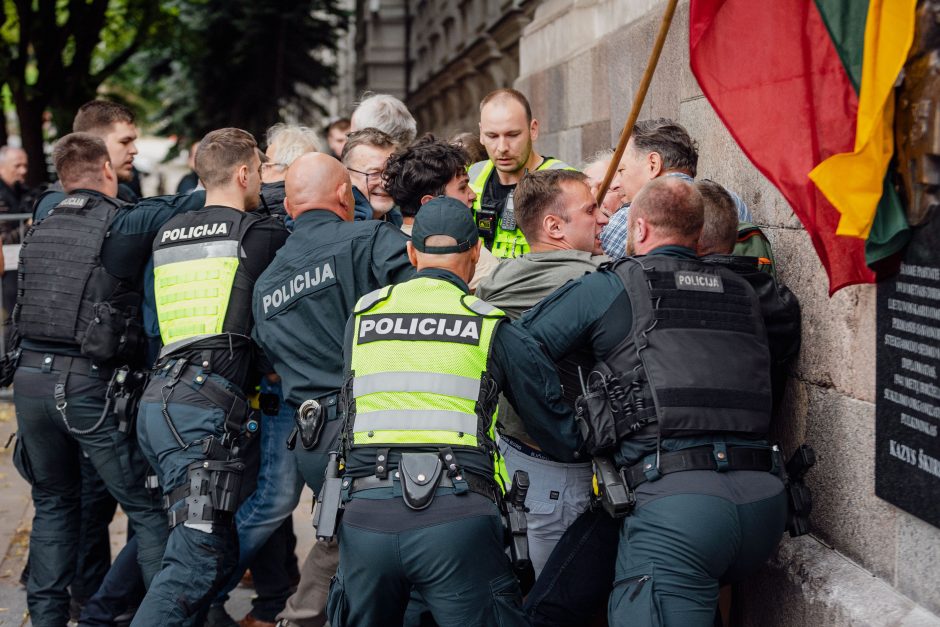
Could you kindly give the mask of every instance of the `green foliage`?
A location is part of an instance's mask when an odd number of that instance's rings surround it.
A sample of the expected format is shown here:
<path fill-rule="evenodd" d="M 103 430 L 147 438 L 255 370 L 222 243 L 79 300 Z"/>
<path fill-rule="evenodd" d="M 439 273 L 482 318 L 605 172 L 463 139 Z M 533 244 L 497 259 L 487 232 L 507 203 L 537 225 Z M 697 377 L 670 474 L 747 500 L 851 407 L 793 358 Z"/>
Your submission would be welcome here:
<path fill-rule="evenodd" d="M 235 125 L 260 136 L 268 126 L 278 121 L 286 107 L 302 118 L 322 109 L 310 95 L 311 91 L 333 86 L 336 80 L 335 69 L 323 59 L 335 49 L 339 33 L 345 29 L 349 16 L 338 7 L 337 0 L 266 0 L 192 0 L 176 2 L 178 12 L 175 28 L 163 38 L 159 36 L 115 77 L 112 85 L 151 103 L 144 106 L 160 131 L 196 139 L 212 129 Z"/>
<path fill-rule="evenodd" d="M 327 61 L 350 17 L 331 0 L 0 0 L 0 88 L 7 85 L 19 118 L 21 136 L 31 160 L 41 161 L 44 137 L 43 116 L 49 111 L 59 135 L 69 131 L 77 107 L 101 93 L 135 107 L 142 121 L 153 121 L 155 131 L 195 138 L 216 127 L 237 126 L 259 135 L 288 109 L 302 118 L 321 108 L 309 94 L 335 85 L 335 69 Z"/>
<path fill-rule="evenodd" d="M 158 26 L 172 17 L 172 12 L 165 11 L 163 3 L 152 0 L 2 0 L 0 32 L 0 80 L 9 87 L 17 113 L 24 147 L 35 164 L 43 159 L 43 125 L 45 112 L 51 112 L 55 128 L 61 133 L 70 130 L 73 116 L 80 105 L 95 97 L 100 84 L 117 71 L 153 34 Z M 33 177 L 42 176 L 42 168 L 30 168 L 32 183 L 39 182 Z"/>

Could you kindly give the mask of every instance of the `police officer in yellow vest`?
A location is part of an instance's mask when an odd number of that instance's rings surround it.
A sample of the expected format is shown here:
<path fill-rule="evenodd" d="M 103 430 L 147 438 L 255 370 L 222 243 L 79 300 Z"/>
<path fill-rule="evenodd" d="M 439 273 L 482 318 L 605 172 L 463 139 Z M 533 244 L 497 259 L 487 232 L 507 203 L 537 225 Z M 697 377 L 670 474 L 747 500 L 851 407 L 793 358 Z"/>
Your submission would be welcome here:
<path fill-rule="evenodd" d="M 250 411 L 244 390 L 268 369 L 256 359 L 259 353 L 250 336 L 253 325 L 251 302 L 254 283 L 286 240 L 288 232 L 278 219 L 250 212 L 260 204 L 260 160 L 256 142 L 247 131 L 231 128 L 212 131 L 200 143 L 194 165 L 206 188 L 206 207 L 174 218 L 161 229 L 153 243 L 155 297 L 163 348 L 143 397 L 138 419 L 138 439 L 159 480 L 171 528 L 163 563 L 135 617 L 133 625 L 181 625 L 201 615 L 234 569 L 239 555 L 233 521 L 244 464 L 237 453 Z"/>
<path fill-rule="evenodd" d="M 333 627 L 401 624 L 412 587 L 422 596 L 440 627 L 528 624 L 521 610 L 521 591 L 505 551 L 504 526 L 499 507 L 509 486 L 494 440 L 495 409 L 500 389 L 520 411 L 540 443 L 554 454 L 573 461 L 581 441 L 570 411 L 563 405 L 558 377 L 538 346 L 505 319 L 504 313 L 467 292 L 481 247 L 471 212 L 457 200 L 440 196 L 424 205 L 417 216 L 407 254 L 419 272 L 412 280 L 372 292 L 360 299 L 347 326 L 344 452 L 346 471 L 340 482 L 345 507 L 339 529 L 340 565 L 329 598 L 330 623 Z M 324 511 L 318 511 L 318 535 L 324 532 Z M 524 370 L 509 366 L 518 362 L 527 363 Z"/>
<path fill-rule="evenodd" d="M 543 157 L 533 150 L 533 143 L 538 137 L 539 127 L 537 119 L 533 119 L 530 104 L 523 94 L 513 89 L 499 89 L 488 94 L 482 101 L 480 107 L 480 139 L 490 159 L 474 163 L 469 170 L 470 184 L 477 196 L 473 208 L 480 236 L 496 258 L 513 258 L 529 252 L 529 247 L 516 222 L 513 197 L 516 184 L 527 171 L 551 169 L 575 169 L 565 163 L 552 157 Z"/>

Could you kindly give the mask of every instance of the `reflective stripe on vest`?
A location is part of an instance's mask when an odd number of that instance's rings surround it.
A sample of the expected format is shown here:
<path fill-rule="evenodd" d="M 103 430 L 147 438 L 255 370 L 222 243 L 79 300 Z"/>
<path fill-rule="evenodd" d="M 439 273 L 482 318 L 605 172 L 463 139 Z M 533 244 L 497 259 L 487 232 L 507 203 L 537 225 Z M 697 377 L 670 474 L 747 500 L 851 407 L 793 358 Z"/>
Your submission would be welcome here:
<path fill-rule="evenodd" d="M 420 377 L 415 377 L 413 372 L 393 371 L 359 376 L 354 379 L 353 393 L 356 398 L 370 394 L 385 392 L 423 392 L 457 397 L 475 402 L 479 396 L 480 380 L 462 376 L 437 373 L 422 373 Z"/>
<path fill-rule="evenodd" d="M 239 242 L 232 240 L 196 243 L 155 250 L 154 255 L 154 290 L 162 342 L 168 346 L 200 337 L 221 333 L 228 308 L 236 272 L 239 265 Z"/>
<path fill-rule="evenodd" d="M 357 303 L 350 363 L 354 376 L 355 415 L 353 421 L 353 446 L 427 445 L 479 447 L 478 435 L 481 431 L 493 438 L 493 423 L 482 425 L 475 409 L 494 331 L 504 314 L 494 308 L 487 318 L 470 309 L 478 300 L 445 280 L 421 277 L 393 287 L 377 300 L 372 294 Z"/>
<path fill-rule="evenodd" d="M 524 236 L 519 228 L 508 231 L 502 229 L 500 216 L 492 243 L 491 252 L 498 258 L 511 258 L 520 256 L 529 252 L 530 248 Z M 490 160 L 474 163 L 468 170 L 470 185 L 476 195 L 473 207 L 474 215 L 480 209 L 485 188 L 488 181 L 494 170 L 494 163 Z M 576 169 L 555 158 L 545 158 L 535 171 L 555 169 L 563 169 L 574 170 Z"/>

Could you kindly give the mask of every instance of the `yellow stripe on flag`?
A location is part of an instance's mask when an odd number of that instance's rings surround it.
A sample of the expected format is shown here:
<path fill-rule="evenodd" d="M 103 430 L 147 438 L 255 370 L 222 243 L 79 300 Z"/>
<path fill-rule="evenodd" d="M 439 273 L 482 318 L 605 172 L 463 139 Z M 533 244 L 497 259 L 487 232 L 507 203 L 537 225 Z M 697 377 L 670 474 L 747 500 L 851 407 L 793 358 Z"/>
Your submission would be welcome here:
<path fill-rule="evenodd" d="M 866 21 L 861 82 L 854 152 L 833 155 L 816 166 L 808 175 L 818 188 L 841 214 L 837 234 L 867 239 L 883 189 L 884 178 L 894 149 L 893 134 L 894 102 L 892 91 L 897 78 L 905 62 L 914 37 L 916 0 L 871 0 Z"/>

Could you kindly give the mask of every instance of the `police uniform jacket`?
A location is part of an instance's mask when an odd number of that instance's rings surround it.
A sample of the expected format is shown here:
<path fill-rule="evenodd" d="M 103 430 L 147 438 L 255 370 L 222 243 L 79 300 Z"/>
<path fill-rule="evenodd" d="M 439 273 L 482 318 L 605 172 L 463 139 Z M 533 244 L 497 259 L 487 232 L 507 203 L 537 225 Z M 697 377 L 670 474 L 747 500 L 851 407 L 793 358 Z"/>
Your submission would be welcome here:
<path fill-rule="evenodd" d="M 370 291 L 411 278 L 415 272 L 406 255 L 406 236 L 390 224 L 374 220 L 348 223 L 329 211 L 312 210 L 297 216 L 292 234 L 255 285 L 253 303 L 255 325 L 253 335 L 281 378 L 285 399 L 295 410 L 304 400 L 322 398 L 338 392 L 343 380 L 343 336 L 346 322 L 358 299 Z"/>
<path fill-rule="evenodd" d="M 596 361 L 605 360 L 631 331 L 633 322 L 633 312 L 630 299 L 620 278 L 612 271 L 602 269 L 575 282 L 570 282 L 537 305 L 516 322 L 532 335 L 543 347 L 554 361 L 558 361 L 586 343 Z M 615 458 L 619 465 L 631 466 L 657 450 L 657 439 L 655 433 L 648 435 L 640 435 L 622 440 Z M 740 439 L 728 434 L 662 438 L 661 445 L 662 451 L 671 451 L 718 442 L 732 444 L 753 445 L 756 441 Z M 664 255 L 691 260 L 698 259 L 692 250 L 678 246 L 664 246 L 651 251 L 650 255 Z"/>

